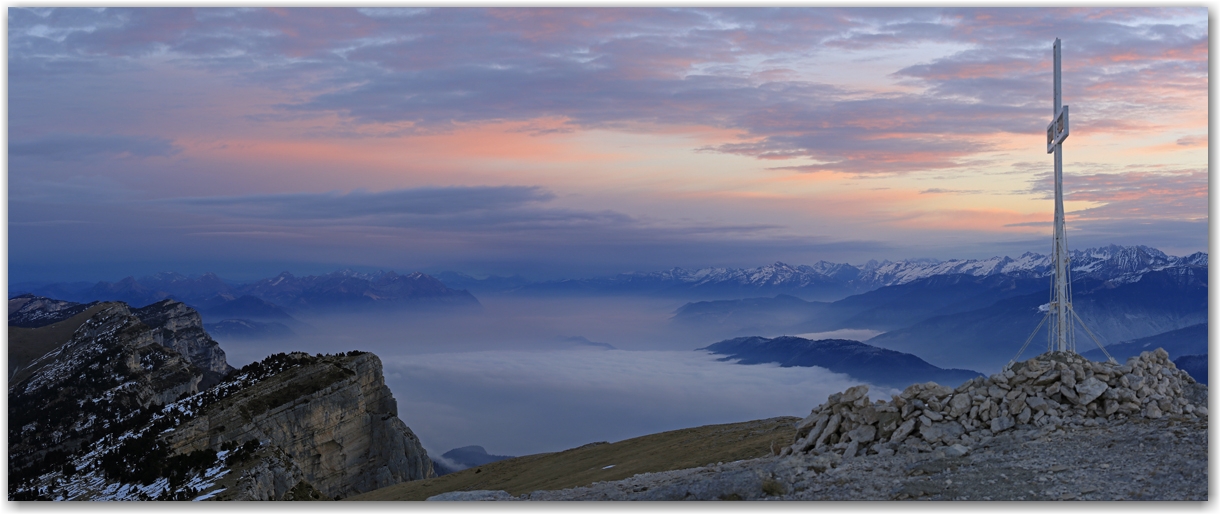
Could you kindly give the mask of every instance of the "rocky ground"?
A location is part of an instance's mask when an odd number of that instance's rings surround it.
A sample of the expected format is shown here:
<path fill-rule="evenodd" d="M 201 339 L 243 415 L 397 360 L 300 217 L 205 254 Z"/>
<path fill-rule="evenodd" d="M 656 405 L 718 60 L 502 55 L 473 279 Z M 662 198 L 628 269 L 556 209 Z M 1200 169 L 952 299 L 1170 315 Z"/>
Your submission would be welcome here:
<path fill-rule="evenodd" d="M 762 458 L 678 471 L 643 474 L 623 480 L 558 491 L 539 491 L 515 497 L 501 491 L 479 491 L 448 493 L 432 500 L 894 500 L 1178 500 L 1204 501 L 1208 500 L 1207 420 L 1185 421 L 1162 419 L 1128 421 L 1091 427 L 1045 430 L 1017 430 L 983 441 L 962 456 L 949 456 L 943 451 L 867 456 L 844 459 L 823 455 L 798 455 Z"/>
<path fill-rule="evenodd" d="M 465 491 L 442 494 L 428 500 L 1107 500 L 1208 500 L 1208 427 L 1207 388 L 1175 368 L 1162 349 L 1131 358 L 1126 364 L 1089 362 L 1075 355 L 1046 354 L 986 378 L 973 379 L 954 389 L 933 384 L 915 384 L 889 401 L 870 402 L 865 385 L 834 394 L 798 425 L 795 440 L 775 456 L 659 473 L 645 473 L 622 480 L 556 491 L 540 491 L 514 496 L 502 491 Z"/>

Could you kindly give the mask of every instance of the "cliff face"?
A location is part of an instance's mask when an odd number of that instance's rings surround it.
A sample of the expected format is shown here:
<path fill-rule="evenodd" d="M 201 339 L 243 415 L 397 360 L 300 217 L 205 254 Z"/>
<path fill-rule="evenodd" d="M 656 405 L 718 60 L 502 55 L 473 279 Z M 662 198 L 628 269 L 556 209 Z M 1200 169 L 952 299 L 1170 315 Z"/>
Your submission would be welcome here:
<path fill-rule="evenodd" d="M 150 329 L 134 316 L 125 304 L 115 303 L 106 307 L 85 322 L 64 345 L 36 360 L 34 366 L 40 367 L 28 379 L 10 388 L 10 395 L 19 400 L 27 400 L 35 396 L 45 396 L 55 401 L 70 401 L 75 403 L 84 398 L 97 399 L 101 398 L 131 406 L 147 407 L 153 403 L 168 403 L 183 394 L 196 393 L 201 373 L 179 354 L 157 343 Z"/>
<path fill-rule="evenodd" d="M 163 301 L 135 311 L 121 303 L 107 303 L 79 326 L 68 341 L 34 361 L 31 376 L 9 387 L 10 499 L 322 499 L 347 496 L 401 482 L 434 476 L 431 462 L 415 435 L 397 416 L 397 404 L 385 383 L 379 358 L 359 351 L 336 355 L 277 354 L 232 372 L 217 344 L 202 330 L 199 315 L 179 302 Z"/>
<path fill-rule="evenodd" d="M 182 303 L 167 299 L 133 311 L 136 316 L 152 329 L 153 339 L 162 345 L 173 349 L 185 357 L 194 365 L 207 373 L 205 387 L 213 384 L 234 369 L 227 363 L 225 354 L 218 344 L 204 330 L 202 320 L 198 312 Z"/>
<path fill-rule="evenodd" d="M 30 367 L 35 370 L 27 379 L 9 388 L 9 433 L 10 469 L 37 472 L 54 463 L 47 457 L 76 451 L 105 436 L 110 427 L 153 405 L 169 403 L 182 396 L 196 393 L 203 374 L 178 353 L 157 343 L 150 329 L 135 316 L 124 303 L 108 304 L 79 327 L 68 342 L 36 360 Z"/>
<path fill-rule="evenodd" d="M 270 459 L 262 472 L 275 476 L 298 473 L 308 483 L 330 497 L 344 497 L 405 481 L 434 477 L 429 458 L 415 435 L 398 417 L 396 402 L 383 380 L 381 361 L 374 354 L 361 353 L 313 358 L 303 354 L 290 354 L 288 358 L 300 361 L 299 365 L 242 389 L 240 394 L 232 395 L 176 429 L 166 440 L 176 453 L 222 448 L 226 443 L 243 443 L 250 440 L 269 441 L 286 455 L 291 465 L 279 465 L 284 471 L 275 471 L 276 464 Z M 276 478 L 276 486 L 258 488 L 260 493 L 280 498 L 296 481 Z M 218 387 L 240 387 L 242 374 Z"/>

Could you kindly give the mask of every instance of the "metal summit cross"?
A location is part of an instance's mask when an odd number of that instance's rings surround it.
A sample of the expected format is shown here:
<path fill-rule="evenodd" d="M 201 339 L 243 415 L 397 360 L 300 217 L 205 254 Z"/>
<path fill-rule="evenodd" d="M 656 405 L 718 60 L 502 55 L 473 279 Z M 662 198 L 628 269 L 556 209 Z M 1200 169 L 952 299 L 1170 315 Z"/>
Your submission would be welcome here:
<path fill-rule="evenodd" d="M 1062 144 L 1069 134 L 1069 107 L 1062 104 L 1060 39 L 1056 38 L 1053 45 L 1053 115 L 1051 123 L 1047 127 L 1047 153 L 1054 153 L 1055 200 L 1053 248 L 1052 258 L 1053 269 L 1051 295 L 1046 314 L 1009 365 L 1013 364 L 1045 323 L 1050 320 L 1048 331 L 1048 351 L 1077 353 L 1072 322 L 1074 318 L 1112 363 L 1114 360 L 1073 309 L 1071 296 L 1070 259 L 1067 248 L 1062 181 L 1063 172 L 1062 157 Z"/>

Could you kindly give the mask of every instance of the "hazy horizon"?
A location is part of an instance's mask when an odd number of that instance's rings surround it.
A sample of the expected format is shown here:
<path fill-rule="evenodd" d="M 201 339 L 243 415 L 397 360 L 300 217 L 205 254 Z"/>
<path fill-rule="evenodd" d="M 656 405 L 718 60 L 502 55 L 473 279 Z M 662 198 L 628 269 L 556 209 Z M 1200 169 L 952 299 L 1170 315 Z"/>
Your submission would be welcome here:
<path fill-rule="evenodd" d="M 418 272 L 434 276 L 447 272 L 461 273 L 479 279 L 498 277 L 503 278 L 518 276 L 531 281 L 575 280 L 601 278 L 606 278 L 628 273 L 650 273 L 667 271 L 676 268 L 692 270 L 713 268 L 711 266 L 691 267 L 675 266 L 663 266 L 655 268 L 628 269 L 598 274 L 547 276 L 531 276 L 520 273 L 493 274 L 473 272 L 441 266 L 433 269 L 395 269 L 390 267 L 365 266 L 346 264 L 307 264 L 294 268 L 259 266 L 225 273 L 206 266 L 195 271 L 156 268 L 147 270 L 105 275 L 77 275 L 71 272 L 47 273 L 41 278 L 19 278 L 15 281 L 10 274 L 9 284 L 42 284 L 84 282 L 115 282 L 129 277 L 140 278 L 153 276 L 159 273 L 178 273 L 192 279 L 210 273 L 231 284 L 242 284 L 273 277 L 285 272 L 298 276 L 318 276 L 347 270 L 368 274 L 391 271 L 401 275 Z M 804 262 L 775 260 L 759 262 L 758 264 L 726 268 L 735 269 L 754 269 L 781 262 L 794 266 L 809 265 L 824 260 L 838 264 L 848 264 L 859 267 L 872 260 L 901 262 L 940 261 L 1016 257 L 1028 252 L 1049 256 L 1050 251 L 1025 250 L 1019 253 L 987 255 L 980 257 L 950 257 L 946 258 L 922 257 L 912 257 L 892 259 L 867 259 L 863 261 L 848 262 L 819 259 Z M 1165 251 L 1166 255 L 1173 257 L 1183 257 L 1198 252 L 1209 253 L 1209 247 L 1197 251 L 1176 253 Z M 1114 243 L 1089 247 L 1070 247 L 1072 251 L 1103 247 Z M 1119 246 L 1142 246 L 1135 244 Z M 264 272 L 259 270 L 278 270 Z"/>

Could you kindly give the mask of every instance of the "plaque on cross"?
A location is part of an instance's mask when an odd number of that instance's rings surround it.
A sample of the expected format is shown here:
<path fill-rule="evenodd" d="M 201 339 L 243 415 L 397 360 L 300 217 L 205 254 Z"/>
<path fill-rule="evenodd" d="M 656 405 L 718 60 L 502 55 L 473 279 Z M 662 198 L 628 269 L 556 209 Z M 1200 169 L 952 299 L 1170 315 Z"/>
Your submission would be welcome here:
<path fill-rule="evenodd" d="M 1047 154 L 1054 153 L 1055 149 L 1069 134 L 1068 122 L 1069 118 L 1069 108 L 1065 104 L 1047 127 Z"/>

